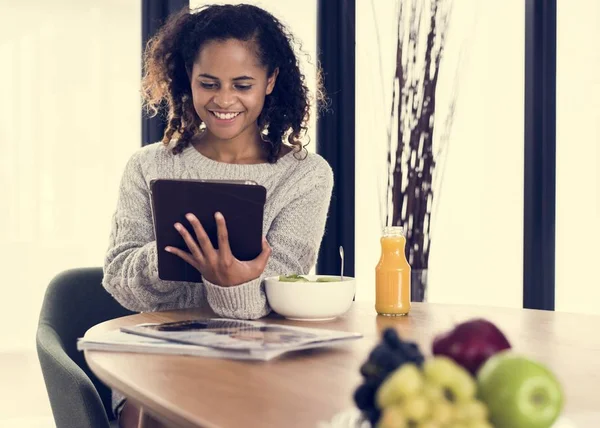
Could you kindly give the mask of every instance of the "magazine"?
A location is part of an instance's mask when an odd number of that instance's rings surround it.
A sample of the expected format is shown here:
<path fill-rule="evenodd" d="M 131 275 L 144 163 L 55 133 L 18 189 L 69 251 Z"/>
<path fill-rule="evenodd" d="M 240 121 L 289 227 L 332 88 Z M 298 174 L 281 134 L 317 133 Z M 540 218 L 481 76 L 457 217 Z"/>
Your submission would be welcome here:
<path fill-rule="evenodd" d="M 103 333 L 88 339 L 78 339 L 78 350 L 108 350 L 124 352 L 140 352 L 189 355 L 224 358 L 266 360 L 274 358 L 287 352 L 327 346 L 363 337 L 359 333 L 271 324 L 258 321 L 246 321 L 208 318 L 165 323 L 150 323 L 137 325 Z"/>

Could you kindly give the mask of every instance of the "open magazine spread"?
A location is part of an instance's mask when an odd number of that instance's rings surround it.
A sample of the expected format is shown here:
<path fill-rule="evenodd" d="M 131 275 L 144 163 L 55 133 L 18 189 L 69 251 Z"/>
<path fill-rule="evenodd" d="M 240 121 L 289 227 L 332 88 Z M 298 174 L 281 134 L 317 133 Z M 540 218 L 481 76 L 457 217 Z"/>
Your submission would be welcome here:
<path fill-rule="evenodd" d="M 287 352 L 326 346 L 362 337 L 359 333 L 271 324 L 258 321 L 245 321 L 216 318 L 208 318 L 166 323 L 146 323 L 107 332 L 88 339 L 78 339 L 78 350 L 109 350 L 123 352 L 136 352 L 161 353 L 241 359 L 269 360 Z"/>

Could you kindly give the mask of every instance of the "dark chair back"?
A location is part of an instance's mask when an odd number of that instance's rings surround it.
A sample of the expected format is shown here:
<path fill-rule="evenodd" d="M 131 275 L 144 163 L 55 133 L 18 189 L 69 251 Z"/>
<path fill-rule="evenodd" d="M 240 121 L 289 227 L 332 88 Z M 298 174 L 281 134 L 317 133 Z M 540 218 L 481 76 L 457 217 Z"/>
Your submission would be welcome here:
<path fill-rule="evenodd" d="M 77 350 L 76 343 L 78 338 L 83 336 L 88 329 L 101 322 L 134 313 L 120 305 L 102 286 L 103 272 L 101 268 L 83 268 L 65 271 L 56 276 L 50 283 L 46 291 L 41 311 L 36 338 L 37 351 L 57 428 L 107 428 L 114 419 L 111 406 L 111 391 L 90 370 L 85 361 L 83 353 Z"/>

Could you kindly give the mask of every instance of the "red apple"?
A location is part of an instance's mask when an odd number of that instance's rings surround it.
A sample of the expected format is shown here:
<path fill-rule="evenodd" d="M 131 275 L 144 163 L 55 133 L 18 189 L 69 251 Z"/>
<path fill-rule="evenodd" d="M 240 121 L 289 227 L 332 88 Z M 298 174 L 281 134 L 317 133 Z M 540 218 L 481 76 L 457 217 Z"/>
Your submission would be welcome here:
<path fill-rule="evenodd" d="M 475 376 L 478 370 L 487 359 L 498 352 L 511 347 L 509 342 L 503 333 L 492 323 L 484 319 L 474 319 L 459 324 L 453 329 L 443 334 L 436 336 L 433 342 L 433 354 L 447 356 L 455 361 Z"/>

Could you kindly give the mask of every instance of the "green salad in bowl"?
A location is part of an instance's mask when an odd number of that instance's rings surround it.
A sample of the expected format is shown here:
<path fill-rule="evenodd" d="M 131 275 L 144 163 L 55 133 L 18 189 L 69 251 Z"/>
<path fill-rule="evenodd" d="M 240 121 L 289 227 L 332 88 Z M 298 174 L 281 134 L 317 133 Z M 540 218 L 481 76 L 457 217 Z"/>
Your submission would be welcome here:
<path fill-rule="evenodd" d="M 341 278 L 335 277 L 319 277 L 315 280 L 311 280 L 301 275 L 295 274 L 290 275 L 283 275 L 279 276 L 279 281 L 282 282 L 339 282 Z"/>
<path fill-rule="evenodd" d="M 333 319 L 343 314 L 351 307 L 356 291 L 356 281 L 354 277 L 330 275 L 320 275 L 281 274 L 265 278 L 265 291 L 270 306 L 273 311 L 289 319 L 304 321 L 320 321 Z"/>

